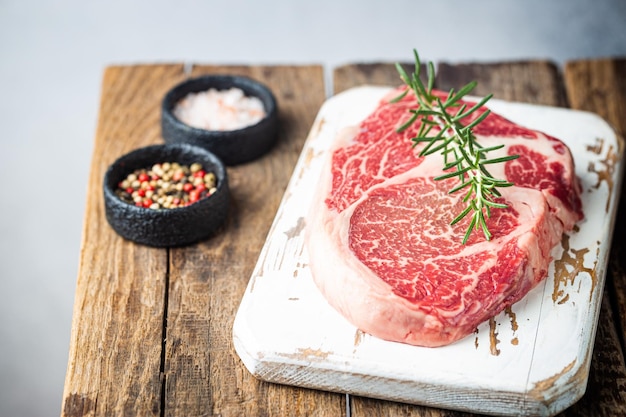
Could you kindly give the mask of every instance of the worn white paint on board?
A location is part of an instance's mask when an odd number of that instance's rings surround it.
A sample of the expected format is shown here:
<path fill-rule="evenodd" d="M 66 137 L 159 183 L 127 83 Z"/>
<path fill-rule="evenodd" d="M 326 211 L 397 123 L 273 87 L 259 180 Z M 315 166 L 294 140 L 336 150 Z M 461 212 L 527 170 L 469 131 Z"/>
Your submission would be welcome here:
<path fill-rule="evenodd" d="M 357 124 L 371 112 L 389 88 L 368 86 L 352 89 L 331 98 L 320 109 L 286 191 L 236 316 L 233 331 L 235 349 L 249 371 L 258 378 L 267 381 L 391 400 L 496 415 L 553 415 L 574 403 L 585 391 L 598 318 L 622 174 L 621 148 L 612 128 L 595 114 L 567 109 L 491 100 L 489 108 L 519 124 L 560 138 L 569 146 L 575 159 L 576 172 L 582 183 L 585 218 L 552 252 L 554 258 L 547 279 L 511 308 L 479 326 L 475 334 L 451 345 L 438 348 L 426 348 L 385 341 L 360 332 L 329 306 L 312 281 L 304 241 L 305 217 L 322 168 L 325 153 L 341 128 Z"/>

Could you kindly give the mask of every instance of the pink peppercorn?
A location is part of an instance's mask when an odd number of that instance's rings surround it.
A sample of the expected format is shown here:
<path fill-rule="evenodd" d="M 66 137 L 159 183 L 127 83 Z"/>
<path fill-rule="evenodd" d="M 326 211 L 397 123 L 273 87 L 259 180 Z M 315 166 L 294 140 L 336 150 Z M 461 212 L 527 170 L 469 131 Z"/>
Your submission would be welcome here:
<path fill-rule="evenodd" d="M 214 173 L 205 171 L 200 163 L 195 163 L 190 166 L 167 162 L 162 164 L 155 164 L 150 168 L 136 170 L 119 183 L 116 194 L 124 201 L 135 206 L 152 209 L 170 209 L 184 207 L 207 197 L 211 194 L 208 190 L 214 190 L 217 185 Z"/>
<path fill-rule="evenodd" d="M 182 170 L 180 171 L 176 171 L 172 176 L 172 180 L 176 182 L 180 181 L 185 175 L 183 171 Z"/>

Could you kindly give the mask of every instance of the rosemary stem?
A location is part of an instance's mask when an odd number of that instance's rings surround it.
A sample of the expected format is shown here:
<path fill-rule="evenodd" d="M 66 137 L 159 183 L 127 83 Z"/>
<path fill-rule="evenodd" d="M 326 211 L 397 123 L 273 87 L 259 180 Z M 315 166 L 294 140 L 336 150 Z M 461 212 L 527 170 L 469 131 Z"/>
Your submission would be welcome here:
<path fill-rule="evenodd" d="M 484 111 L 464 127 L 461 121 L 483 107 L 491 97 L 490 94 L 468 108 L 468 103 L 462 103 L 462 98 L 473 90 L 477 83 L 470 82 L 458 91 L 451 90 L 443 101 L 438 95 L 433 93 L 434 79 L 434 63 L 428 62 L 428 81 L 427 86 L 422 82 L 419 75 L 421 64 L 418 53 L 414 49 L 415 63 L 415 71 L 410 77 L 399 64 L 395 64 L 401 78 L 407 85 L 408 89 L 395 99 L 396 101 L 406 96 L 409 89 L 414 94 L 418 108 L 413 110 L 411 118 L 399 127 L 397 131 L 402 131 L 415 122 L 421 120 L 418 137 L 412 138 L 414 145 L 421 144 L 425 145 L 420 152 L 420 156 L 426 156 L 439 151 L 444 158 L 444 170 L 453 170 L 434 179 L 457 178 L 462 184 L 451 188 L 450 193 L 465 189 L 467 183 L 468 191 L 463 199 L 468 205 L 450 224 L 455 224 L 473 211 L 463 242 L 465 245 L 473 229 L 483 231 L 486 240 L 490 240 L 492 233 L 488 230 L 485 217 L 490 217 L 490 208 L 507 208 L 505 204 L 495 202 L 493 198 L 501 196 L 497 187 L 508 187 L 514 185 L 508 181 L 493 178 L 484 165 L 488 164 L 501 163 L 515 159 L 519 155 L 511 155 L 490 159 L 485 155 L 490 151 L 500 149 L 504 146 L 492 146 L 484 149 L 477 141 L 471 130 L 489 115 L 489 110 Z M 447 161 L 451 155 L 455 158 L 452 163 Z M 451 108 L 456 108 L 456 113 L 448 112 Z M 423 127 L 428 123 L 428 128 Z"/>

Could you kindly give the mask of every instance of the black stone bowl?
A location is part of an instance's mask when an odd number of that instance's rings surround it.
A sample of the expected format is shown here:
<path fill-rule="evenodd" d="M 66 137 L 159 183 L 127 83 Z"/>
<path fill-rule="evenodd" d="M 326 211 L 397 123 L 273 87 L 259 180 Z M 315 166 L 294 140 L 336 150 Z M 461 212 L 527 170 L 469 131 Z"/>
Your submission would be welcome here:
<path fill-rule="evenodd" d="M 224 222 L 228 214 L 230 199 L 227 172 L 222 162 L 213 154 L 204 149 L 186 144 L 167 144 L 144 147 L 131 152 L 119 158 L 108 169 L 104 177 L 104 194 L 106 218 L 113 229 L 124 238 L 145 245 L 157 247 L 171 247 L 191 244 L 211 236 Z M 154 209 L 139 207 L 124 201 L 115 194 L 118 184 L 136 169 L 149 168 L 156 163 L 177 162 L 186 166 L 196 162 L 203 164 L 204 171 L 215 173 L 217 181 L 217 191 L 211 195 L 185 207 L 166 209 Z"/>
<path fill-rule="evenodd" d="M 162 102 L 161 115 L 161 121 L 162 135 L 166 143 L 186 143 L 202 147 L 217 155 L 226 165 L 231 166 L 240 164 L 254 160 L 268 152 L 276 142 L 278 123 L 277 107 L 276 100 L 272 92 L 264 85 L 247 77 L 227 75 L 209 75 L 187 80 L 176 86 L 167 93 Z M 219 90 L 224 90 L 234 87 L 241 89 L 246 96 L 257 96 L 263 104 L 266 114 L 264 118 L 257 123 L 240 129 L 224 131 L 211 131 L 190 126 L 182 122 L 174 115 L 173 110 L 179 101 L 189 94 L 208 90 L 212 88 Z"/>

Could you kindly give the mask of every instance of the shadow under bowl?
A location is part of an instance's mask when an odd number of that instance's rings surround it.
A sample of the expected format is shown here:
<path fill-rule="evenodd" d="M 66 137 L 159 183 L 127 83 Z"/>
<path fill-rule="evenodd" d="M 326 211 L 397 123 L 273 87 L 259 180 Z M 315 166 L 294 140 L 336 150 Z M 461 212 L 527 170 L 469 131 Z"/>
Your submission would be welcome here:
<path fill-rule="evenodd" d="M 247 77 L 230 75 L 206 75 L 184 81 L 173 88 L 166 94 L 162 102 L 161 113 L 161 120 L 162 136 L 166 143 L 186 143 L 201 147 L 217 155 L 226 165 L 231 166 L 245 163 L 257 159 L 269 151 L 276 143 L 278 124 L 278 115 L 276 99 L 271 91 L 264 85 Z M 212 88 L 219 91 L 234 88 L 240 88 L 246 96 L 253 96 L 259 98 L 262 103 L 266 113 L 265 117 L 255 124 L 238 129 L 221 131 L 197 128 L 186 124 L 176 117 L 174 113 L 175 106 L 190 93 L 196 93 L 208 90 Z"/>
<path fill-rule="evenodd" d="M 207 238 L 216 232 L 224 222 L 228 214 L 230 203 L 230 197 L 227 173 L 223 163 L 213 154 L 202 148 L 185 144 L 166 144 L 149 146 L 135 150 L 117 159 L 105 172 L 103 187 L 106 218 L 111 227 L 122 237 L 140 244 L 157 247 L 170 247 L 188 245 Z M 136 206 L 121 199 L 115 192 L 120 182 L 137 169 L 150 168 L 156 163 L 175 162 L 189 166 L 194 163 L 200 163 L 205 171 L 214 173 L 217 180 L 216 191 L 211 195 L 184 207 L 155 209 Z"/>

